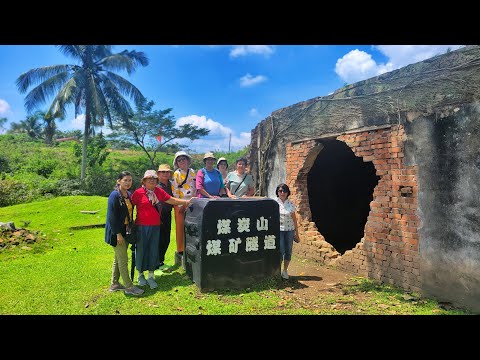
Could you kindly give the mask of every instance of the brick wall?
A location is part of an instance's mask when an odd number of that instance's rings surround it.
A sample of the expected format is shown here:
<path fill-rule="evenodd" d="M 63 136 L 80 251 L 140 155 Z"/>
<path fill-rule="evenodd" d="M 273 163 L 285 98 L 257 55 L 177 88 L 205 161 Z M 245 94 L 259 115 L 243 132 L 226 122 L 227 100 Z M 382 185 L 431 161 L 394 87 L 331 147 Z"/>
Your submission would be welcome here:
<path fill-rule="evenodd" d="M 354 248 L 341 255 L 321 235 L 312 219 L 309 204 L 307 185 L 307 175 L 321 149 L 318 140 L 306 140 L 302 142 L 286 145 L 286 154 L 287 184 L 291 190 L 290 198 L 296 205 L 301 243 L 294 246 L 294 251 L 297 256 L 313 259 L 328 265 L 333 265 L 357 274 L 395 285 L 411 291 L 420 292 L 420 286 L 418 233 L 419 221 L 417 210 L 418 201 L 417 166 L 404 166 L 404 126 L 397 125 L 390 128 L 354 133 L 338 136 L 336 139 L 345 143 L 351 148 L 355 155 L 373 163 L 380 179 L 374 191 L 364 236 Z"/>

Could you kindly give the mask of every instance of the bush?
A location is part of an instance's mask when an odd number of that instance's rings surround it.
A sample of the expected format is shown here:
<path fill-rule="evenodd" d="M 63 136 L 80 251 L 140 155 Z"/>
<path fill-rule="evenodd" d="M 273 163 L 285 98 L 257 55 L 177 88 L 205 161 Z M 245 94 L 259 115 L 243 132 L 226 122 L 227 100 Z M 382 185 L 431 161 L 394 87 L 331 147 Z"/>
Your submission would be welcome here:
<path fill-rule="evenodd" d="M 1 155 L 0 156 L 0 173 L 6 173 L 11 171 L 8 160 L 5 156 Z"/>
<path fill-rule="evenodd" d="M 84 191 L 89 195 L 108 196 L 114 188 L 116 181 L 116 175 L 113 179 L 112 176 L 107 173 L 101 172 L 95 172 L 92 174 L 87 174 L 83 188 Z"/>
<path fill-rule="evenodd" d="M 47 178 L 54 172 L 56 168 L 60 165 L 57 160 L 53 159 L 45 158 L 37 155 L 32 158 L 26 168 L 27 172 L 35 173 L 44 177 Z"/>
<path fill-rule="evenodd" d="M 38 194 L 37 192 L 33 191 L 29 191 L 28 186 L 20 181 L 8 177 L 0 181 L 0 207 L 3 207 L 32 201 Z"/>
<path fill-rule="evenodd" d="M 56 189 L 54 195 L 59 196 L 64 196 L 89 195 L 87 191 L 82 188 L 81 180 L 77 179 L 69 179 L 65 178 L 57 180 Z"/>

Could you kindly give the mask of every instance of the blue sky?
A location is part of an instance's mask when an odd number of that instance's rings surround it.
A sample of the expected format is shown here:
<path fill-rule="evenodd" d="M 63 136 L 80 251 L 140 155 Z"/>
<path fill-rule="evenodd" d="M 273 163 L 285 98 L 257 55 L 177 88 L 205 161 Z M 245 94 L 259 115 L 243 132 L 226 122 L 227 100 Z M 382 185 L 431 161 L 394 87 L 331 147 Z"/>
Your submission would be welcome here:
<path fill-rule="evenodd" d="M 143 51 L 151 61 L 147 67 L 139 68 L 133 75 L 121 74 L 132 83 L 150 100 L 154 101 L 157 109 L 171 108 L 178 124 L 191 123 L 211 130 L 208 136 L 188 144 L 192 152 L 227 151 L 231 134 L 230 150 L 237 151 L 250 143 L 250 132 L 262 120 L 276 110 L 314 97 L 328 95 L 345 84 L 363 80 L 431 57 L 461 47 L 457 45 L 252 45 L 236 46 L 218 45 L 211 46 L 191 45 L 114 45 L 113 52 L 119 52 L 125 49 Z M 0 45 L 0 117 L 6 117 L 8 121 L 2 132 L 9 128 L 9 123 L 25 119 L 24 94 L 19 94 L 14 81 L 24 72 L 37 67 L 58 64 L 73 64 L 72 59 L 65 57 L 54 45 Z M 75 119 L 71 108 L 70 115 L 56 125 L 62 130 L 83 129 L 83 114 Z M 40 108 L 47 110 L 49 103 Z M 104 127 L 103 132 L 108 133 L 108 129 Z"/>

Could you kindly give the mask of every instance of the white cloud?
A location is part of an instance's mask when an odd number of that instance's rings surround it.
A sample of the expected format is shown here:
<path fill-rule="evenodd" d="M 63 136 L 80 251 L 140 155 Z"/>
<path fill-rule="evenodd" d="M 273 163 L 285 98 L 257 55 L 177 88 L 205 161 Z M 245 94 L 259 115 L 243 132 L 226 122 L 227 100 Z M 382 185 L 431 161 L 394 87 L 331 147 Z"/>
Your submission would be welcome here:
<path fill-rule="evenodd" d="M 176 123 L 177 128 L 178 127 L 185 124 L 190 124 L 195 125 L 202 128 L 206 128 L 210 130 L 209 135 L 228 136 L 232 131 L 230 128 L 226 127 L 219 123 L 211 119 L 207 119 L 206 116 L 191 115 L 179 118 Z"/>
<path fill-rule="evenodd" d="M 242 149 L 250 143 L 250 133 L 244 132 L 237 136 L 232 129 L 223 125 L 222 124 L 211 119 L 207 119 L 206 116 L 190 115 L 178 119 L 176 123 L 176 127 L 186 124 L 190 124 L 209 129 L 210 133 L 205 137 L 192 141 L 187 139 L 179 140 L 178 142 L 184 145 L 188 145 L 189 148 L 199 153 L 203 153 L 209 151 L 228 151 L 230 142 L 230 151 L 236 151 Z"/>
<path fill-rule="evenodd" d="M 375 47 L 386 56 L 389 58 L 389 61 L 395 69 L 436 56 L 437 55 L 445 53 L 448 49 L 455 50 L 463 46 L 461 45 L 380 45 Z"/>
<path fill-rule="evenodd" d="M 70 124 L 68 124 L 68 130 L 82 130 L 83 132 L 85 125 L 85 114 L 81 114 L 77 116 L 77 117 L 70 121 Z"/>
<path fill-rule="evenodd" d="M 58 121 L 57 124 L 58 129 L 62 131 L 81 130 L 83 133 L 84 129 L 85 121 L 85 116 L 84 114 L 80 114 L 75 118 L 68 120 L 68 116 L 65 121 Z"/>
<path fill-rule="evenodd" d="M 259 116 L 259 113 L 257 109 L 255 108 L 253 108 L 249 110 L 249 115 L 253 117 L 255 117 Z"/>
<path fill-rule="evenodd" d="M 256 85 L 263 82 L 267 80 L 267 77 L 262 75 L 258 75 L 254 77 L 251 74 L 247 73 L 246 75 L 240 78 L 240 86 L 243 87 L 248 87 Z"/>
<path fill-rule="evenodd" d="M 380 45 L 375 47 L 388 58 L 387 64 L 377 63 L 373 60 L 371 55 L 363 51 L 356 49 L 351 51 L 338 60 L 336 64 L 335 71 L 340 77 L 340 78 L 348 83 L 351 83 L 367 79 L 398 68 L 427 59 L 440 54 L 445 53 L 448 49 L 455 50 L 463 46 L 461 45 Z"/>
<path fill-rule="evenodd" d="M 393 66 L 391 63 L 383 64 L 378 64 L 373 60 L 371 55 L 363 51 L 356 49 L 351 51 L 338 60 L 335 67 L 335 72 L 339 75 L 341 79 L 349 83 L 355 82 L 379 75 L 385 72 L 393 70 Z"/>
<path fill-rule="evenodd" d="M 10 114 L 10 108 L 11 108 L 7 101 L 0 99 L 0 115 L 5 115 Z"/>
<path fill-rule="evenodd" d="M 75 118 L 69 121 L 57 122 L 57 124 L 58 128 L 62 131 L 81 130 L 83 134 L 85 123 L 85 114 L 80 114 Z M 112 133 L 112 130 L 105 124 L 104 126 L 100 127 L 95 127 L 95 133 L 99 134 L 101 130 L 104 135 L 108 135 Z"/>
<path fill-rule="evenodd" d="M 258 55 L 262 55 L 266 57 L 268 57 L 274 52 L 274 48 L 272 46 L 264 45 L 242 45 L 240 46 L 234 46 L 232 50 L 230 52 L 230 57 L 235 58 L 240 56 L 244 56 L 253 54 Z"/>

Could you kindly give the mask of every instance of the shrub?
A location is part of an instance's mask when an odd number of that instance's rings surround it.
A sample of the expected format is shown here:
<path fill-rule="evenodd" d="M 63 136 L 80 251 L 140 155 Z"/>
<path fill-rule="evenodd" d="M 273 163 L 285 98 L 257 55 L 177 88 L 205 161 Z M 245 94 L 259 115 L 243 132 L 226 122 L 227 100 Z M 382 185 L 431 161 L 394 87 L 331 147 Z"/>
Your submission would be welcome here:
<path fill-rule="evenodd" d="M 0 181 L 0 207 L 8 206 L 32 201 L 38 194 L 36 191 L 29 191 L 28 186 L 20 181 L 8 177 Z"/>
<path fill-rule="evenodd" d="M 1 155 L 0 156 L 0 173 L 6 173 L 11 171 L 8 160 L 5 156 Z"/>

